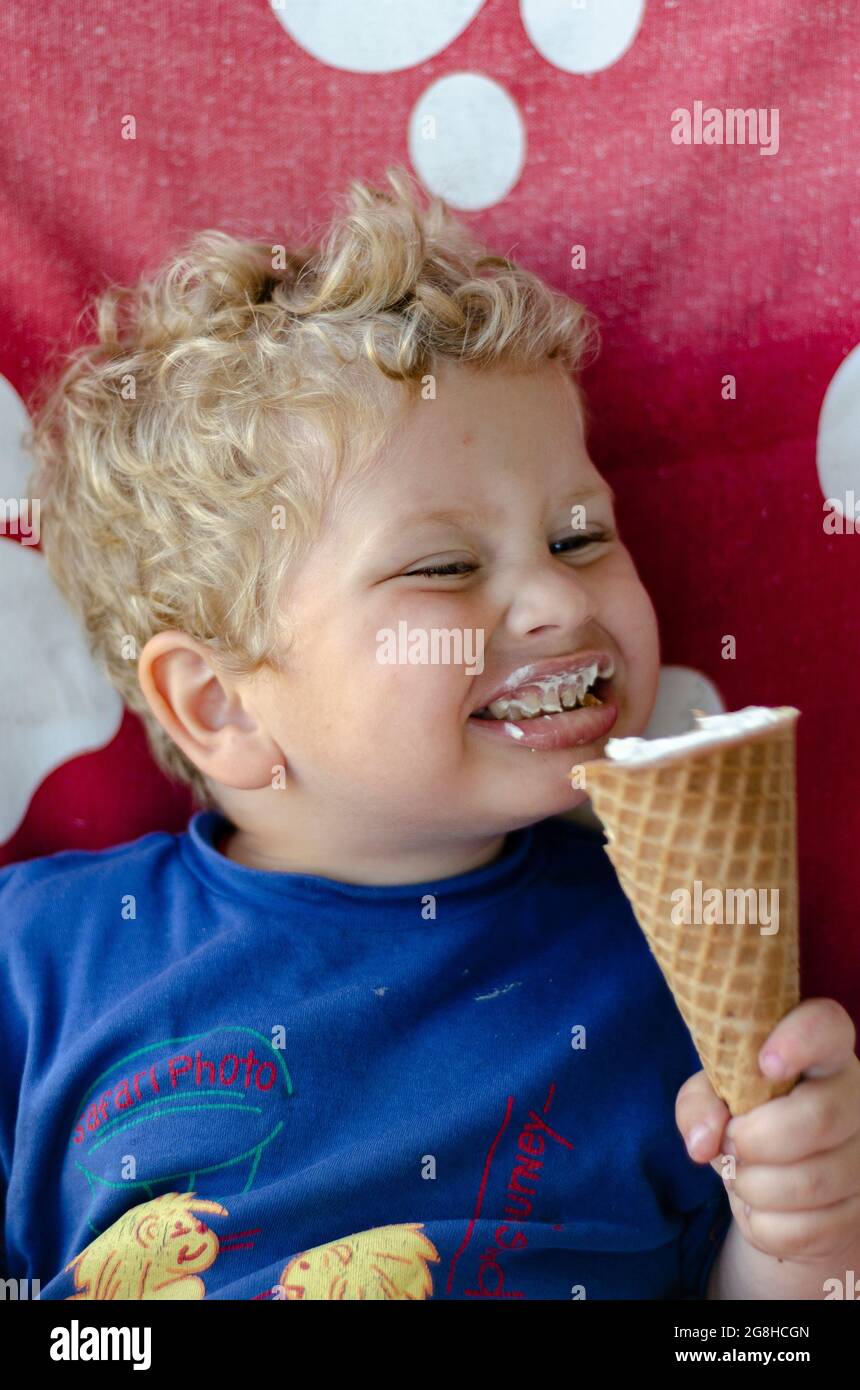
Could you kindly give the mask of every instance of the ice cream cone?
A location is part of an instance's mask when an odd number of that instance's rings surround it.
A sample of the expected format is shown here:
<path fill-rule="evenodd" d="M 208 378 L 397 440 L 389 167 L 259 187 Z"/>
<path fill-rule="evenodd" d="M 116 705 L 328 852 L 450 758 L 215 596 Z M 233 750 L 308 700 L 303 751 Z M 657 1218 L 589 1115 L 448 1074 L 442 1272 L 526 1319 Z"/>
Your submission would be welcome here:
<path fill-rule="evenodd" d="M 607 746 L 637 743 L 642 760 L 617 761 L 611 756 L 585 764 L 586 787 L 607 835 L 606 851 L 682 1014 L 711 1085 L 735 1116 L 790 1090 L 794 1083 L 768 1080 L 758 1068 L 758 1051 L 775 1026 L 799 1001 L 798 897 L 796 841 L 795 728 L 799 710 L 786 707 L 770 710 L 753 709 L 715 718 L 697 718 L 700 729 L 679 740 L 610 740 Z M 707 743 L 707 726 L 722 726 Z M 754 714 L 767 721 L 750 728 Z"/>

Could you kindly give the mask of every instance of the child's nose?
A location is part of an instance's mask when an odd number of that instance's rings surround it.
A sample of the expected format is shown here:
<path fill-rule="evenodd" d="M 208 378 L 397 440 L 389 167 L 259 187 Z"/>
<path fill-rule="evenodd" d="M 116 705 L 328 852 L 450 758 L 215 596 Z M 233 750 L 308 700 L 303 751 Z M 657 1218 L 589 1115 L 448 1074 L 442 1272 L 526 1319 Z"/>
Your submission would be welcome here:
<path fill-rule="evenodd" d="M 563 568 L 555 557 L 547 556 L 547 563 L 538 562 L 521 567 L 512 578 L 507 618 L 507 624 L 512 636 L 522 637 L 533 634 L 542 628 L 554 628 L 564 632 L 577 632 L 595 613 L 594 585 L 586 581 L 584 572 L 571 567 Z"/>

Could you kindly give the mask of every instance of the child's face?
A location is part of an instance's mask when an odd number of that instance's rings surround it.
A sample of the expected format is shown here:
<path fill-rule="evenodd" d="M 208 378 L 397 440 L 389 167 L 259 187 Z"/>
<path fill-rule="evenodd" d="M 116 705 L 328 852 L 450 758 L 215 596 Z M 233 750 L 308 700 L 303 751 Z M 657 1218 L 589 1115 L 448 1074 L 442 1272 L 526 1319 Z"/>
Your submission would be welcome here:
<path fill-rule="evenodd" d="M 641 733 L 653 707 L 660 665 L 655 614 L 628 552 L 615 533 L 611 494 L 586 453 L 574 387 L 561 370 L 549 364 L 534 375 L 498 369 L 482 374 L 447 364 L 437 375 L 437 399 L 416 404 L 383 457 L 359 479 L 343 484 L 319 540 L 289 583 L 290 614 L 296 633 L 284 670 L 255 689 L 255 710 L 284 755 L 288 784 L 314 813 L 360 827 L 364 839 L 438 836 L 440 841 L 500 833 L 568 809 L 586 797 L 570 789 L 570 767 L 600 755 L 608 737 Z M 576 666 L 576 654 L 602 652 L 615 664 L 607 699 L 618 708 L 612 727 L 593 735 L 606 710 L 497 722 L 475 717 L 516 671 L 541 662 L 537 677 Z M 435 630 L 465 634 L 464 658 L 441 637 L 434 665 L 380 661 L 383 631 L 407 633 L 405 648 Z M 455 564 L 453 576 L 424 575 L 421 568 Z M 572 525 L 571 510 L 579 496 L 586 512 Z M 470 513 L 458 520 L 437 513 Z M 586 543 L 600 531 L 609 539 Z"/>

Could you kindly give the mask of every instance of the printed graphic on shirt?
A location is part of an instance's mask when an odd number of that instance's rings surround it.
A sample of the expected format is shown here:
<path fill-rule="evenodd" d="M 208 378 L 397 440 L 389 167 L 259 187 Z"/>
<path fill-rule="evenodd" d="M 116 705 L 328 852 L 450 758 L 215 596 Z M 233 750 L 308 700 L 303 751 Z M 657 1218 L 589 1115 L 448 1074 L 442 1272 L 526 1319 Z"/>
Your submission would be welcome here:
<path fill-rule="evenodd" d="M 479 1182 L 473 1215 L 462 1241 L 450 1263 L 444 1292 L 456 1296 L 454 1287 L 462 1287 L 463 1296 L 474 1298 L 527 1298 L 529 1293 L 515 1283 L 508 1287 L 509 1268 L 519 1253 L 528 1249 L 534 1237 L 529 1225 L 540 1210 L 539 1243 L 546 1246 L 550 1217 L 562 1212 L 551 1212 L 543 1197 L 550 1165 L 567 1164 L 575 1144 L 552 1126 L 547 1118 L 555 1098 L 556 1082 L 551 1082 L 540 1112 L 529 1107 L 521 1123 L 510 1127 L 516 1099 L 509 1095 L 500 1122 L 487 1152 Z M 491 1213 L 502 1211 L 503 1219 L 495 1226 L 491 1244 L 477 1249 L 472 1244 L 477 1224 L 486 1209 Z M 552 1184 L 554 1193 L 572 1189 L 574 1176 L 568 1165 L 563 1171 L 563 1181 Z M 559 1219 L 549 1229 L 563 1236 L 564 1225 Z"/>
<path fill-rule="evenodd" d="M 423 1234 L 421 1223 L 408 1223 L 367 1230 L 307 1251 L 293 1258 L 281 1273 L 278 1296 L 286 1300 L 366 1300 L 411 1301 L 430 1298 L 433 1293 L 433 1281 L 427 1262 L 439 1263 L 440 1255 L 430 1239 Z"/>
<path fill-rule="evenodd" d="M 108 1226 L 91 1243 L 64 1267 L 74 1278 L 73 1300 L 205 1299 L 216 1263 L 222 1254 L 252 1250 L 260 1230 L 246 1214 L 237 1224 L 248 1230 L 220 1229 L 230 1214 L 226 1193 L 247 1194 L 252 1188 L 262 1152 L 280 1134 L 293 1086 L 282 1056 L 261 1033 L 245 1027 L 221 1027 L 202 1034 L 163 1040 L 124 1056 L 100 1076 L 82 1099 L 69 1145 L 94 1197 L 108 1188 L 123 1191 L 134 1204 Z M 562 1216 L 575 1187 L 574 1144 L 563 1128 L 549 1119 L 558 1088 L 551 1082 L 542 1102 L 499 1096 L 498 1122 L 475 1144 L 471 1216 L 464 1214 L 461 1236 L 439 1248 L 426 1232 L 428 1217 L 364 1229 L 288 1255 L 290 1231 L 268 1232 L 284 1262 L 276 1286 L 248 1297 L 290 1300 L 423 1301 L 434 1297 L 527 1299 L 520 1257 L 537 1247 L 567 1247 Z M 223 1271 L 213 1287 L 224 1287 Z M 199 1189 L 209 1181 L 208 1199 Z M 133 1202 L 142 1192 L 149 1200 Z"/>
<path fill-rule="evenodd" d="M 65 1300 L 196 1300 L 205 1297 L 205 1285 L 200 1275 L 214 1264 L 219 1252 L 219 1238 L 195 1213 L 200 1212 L 229 1215 L 221 1204 L 196 1198 L 195 1194 L 173 1192 L 137 1206 L 127 1212 L 64 1268 L 73 1272 L 76 1291 Z"/>
<path fill-rule="evenodd" d="M 76 1292 L 65 1301 L 158 1300 L 200 1300 L 207 1292 L 201 1275 L 212 1268 L 221 1252 L 235 1247 L 236 1236 L 219 1237 L 196 1213 L 203 1212 L 226 1217 L 229 1211 L 219 1203 L 197 1199 L 194 1193 L 169 1193 L 129 1210 L 64 1268 L 73 1273 Z M 284 1268 L 274 1298 L 288 1300 L 365 1300 L 410 1301 L 432 1297 L 433 1285 L 428 1262 L 439 1263 L 440 1255 L 417 1222 L 368 1230 L 295 1255 Z"/>
<path fill-rule="evenodd" d="M 528 1291 L 508 1276 L 520 1253 L 529 1251 L 534 1241 L 543 1248 L 553 1233 L 564 1248 L 564 1223 L 548 1221 L 552 1209 L 544 1197 L 547 1165 L 568 1164 L 575 1144 L 548 1121 L 557 1089 L 553 1081 L 539 1110 L 525 1104 L 521 1121 L 512 1123 L 517 1098 L 507 1096 L 496 1133 L 491 1137 L 478 1180 L 473 1214 L 435 1292 L 440 1295 L 480 1298 L 528 1298 Z M 433 1296 L 434 1286 L 428 1262 L 441 1263 L 441 1256 L 419 1222 L 373 1229 L 306 1251 L 292 1259 L 283 1272 L 274 1296 L 286 1299 L 425 1299 Z M 499 1214 L 489 1245 L 474 1240 L 478 1223 Z M 556 1194 L 570 1187 L 569 1166 L 552 1188 Z M 534 1224 L 538 1210 L 543 1218 Z"/>
<path fill-rule="evenodd" d="M 93 1199 L 106 1188 L 148 1198 L 182 1187 L 216 1197 L 225 1190 L 246 1191 L 252 1188 L 263 1151 L 284 1131 L 293 1084 L 282 1053 L 260 1032 L 247 1027 L 224 1025 L 202 1033 L 153 1042 L 112 1063 L 88 1089 L 77 1107 L 69 1146 L 76 1168 L 88 1182 Z"/>

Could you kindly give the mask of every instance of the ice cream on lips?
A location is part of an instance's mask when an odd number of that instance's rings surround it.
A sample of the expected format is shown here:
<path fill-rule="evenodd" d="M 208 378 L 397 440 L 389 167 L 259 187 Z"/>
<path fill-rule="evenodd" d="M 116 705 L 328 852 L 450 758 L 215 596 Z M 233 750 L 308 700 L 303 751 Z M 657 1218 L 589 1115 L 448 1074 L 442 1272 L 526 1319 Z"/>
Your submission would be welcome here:
<path fill-rule="evenodd" d="M 512 673 L 507 683 L 512 693 L 502 695 L 475 712 L 476 716 L 509 722 L 534 718 L 541 715 L 603 704 L 591 688 L 600 679 L 609 679 L 615 671 L 611 658 L 608 663 L 592 662 L 583 667 L 538 678 L 530 676 L 531 667 L 523 667 Z"/>

